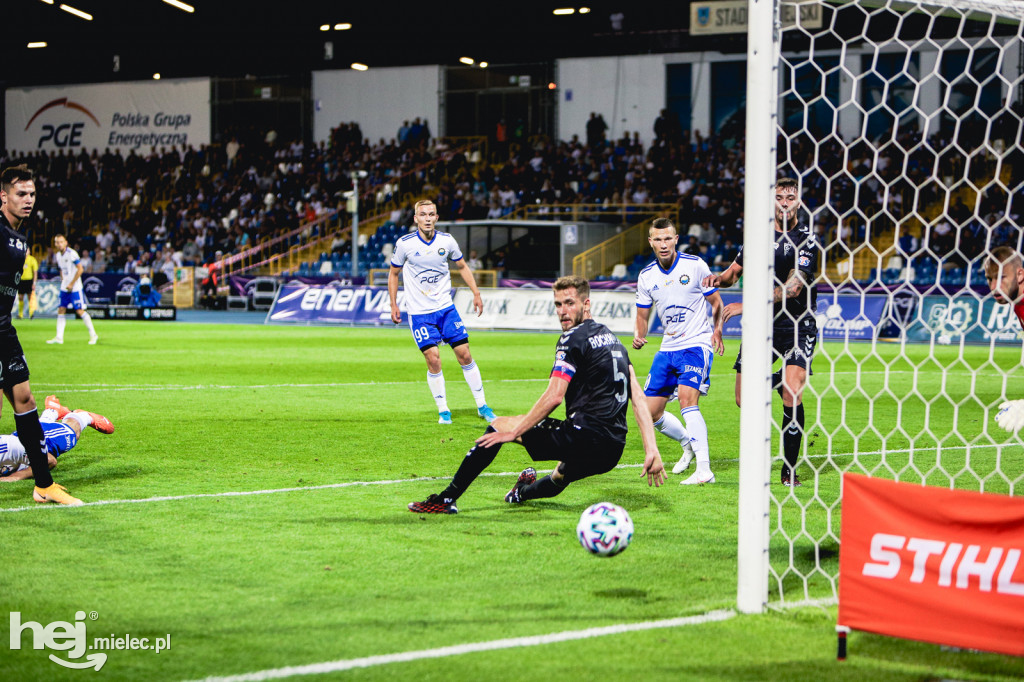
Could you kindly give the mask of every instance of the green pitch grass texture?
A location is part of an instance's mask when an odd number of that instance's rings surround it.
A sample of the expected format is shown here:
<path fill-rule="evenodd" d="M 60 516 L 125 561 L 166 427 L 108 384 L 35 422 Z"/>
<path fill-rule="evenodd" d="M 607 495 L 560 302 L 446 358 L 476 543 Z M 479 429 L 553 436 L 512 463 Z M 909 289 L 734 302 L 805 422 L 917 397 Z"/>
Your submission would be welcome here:
<path fill-rule="evenodd" d="M 88 429 L 76 449 L 62 457 L 53 477 L 85 502 L 117 502 L 71 509 L 32 505 L 30 482 L 0 483 L 3 589 L 0 593 L 0 680 L 185 680 L 670 619 L 732 608 L 735 604 L 739 411 L 733 397 L 735 339 L 715 365 L 711 393 L 701 404 L 709 426 L 716 485 L 681 488 L 678 475 L 656 490 L 640 478 L 642 447 L 633 423 L 620 469 L 573 485 L 558 498 L 509 507 L 502 498 L 529 460 L 520 446 L 506 444 L 487 473 L 460 499 L 458 516 L 413 515 L 405 505 L 441 490 L 484 425 L 450 349 L 441 349 L 454 425 L 441 427 L 425 381 L 426 367 L 406 329 L 294 328 L 232 325 L 99 323 L 100 344 L 88 347 L 84 330 L 72 320 L 62 346 L 48 346 L 53 320 L 33 320 L 18 324 L 38 404 L 53 392 L 68 406 L 105 414 L 117 427 L 110 437 Z M 968 349 L 965 363 L 927 361 L 925 349 L 907 349 L 911 359 L 899 361 L 896 348 L 828 344 L 807 396 L 809 456 L 799 469 L 805 485 L 789 494 L 773 483 L 773 563 L 788 599 L 833 597 L 831 581 L 815 576 L 837 569 L 840 468 L 885 475 L 917 469 L 933 483 L 978 488 L 977 477 L 963 472 L 968 443 L 1000 444 L 1002 471 L 1021 471 L 1020 441 L 984 425 L 1003 391 L 1016 396 L 1016 374 L 1005 380 L 994 370 L 1019 365 L 1020 349 Z M 766 615 L 378 665 L 322 675 L 315 679 L 534 680 L 1017 679 L 1024 677 L 1024 661 L 853 632 L 847 662 L 835 662 L 835 606 L 769 610 Z M 546 385 L 557 334 L 475 333 L 470 346 L 484 378 L 488 402 L 500 416 L 526 413 Z M 64 669 L 46 657 L 68 653 L 33 648 L 31 631 L 22 633 L 20 650 L 9 650 L 9 612 L 44 625 L 86 612 L 87 637 L 172 637 L 165 652 L 110 650 L 102 671 Z M 592 557 L 578 545 L 574 530 L 581 511 L 600 500 L 626 507 L 637 528 L 631 547 L 615 558 Z M 985 469 L 985 488 L 1005 492 L 1008 483 L 989 471 L 996 448 L 969 452 L 974 470 Z M 887 419 L 898 408 L 904 424 L 929 425 L 928 435 L 892 430 Z M 945 392 L 954 402 L 900 405 L 900 396 L 914 392 L 926 401 Z M 642 382 L 656 350 L 630 353 Z M 668 469 L 680 455 L 678 444 L 658 436 Z M 10 404 L 4 404 L 0 429 L 15 429 Z"/>

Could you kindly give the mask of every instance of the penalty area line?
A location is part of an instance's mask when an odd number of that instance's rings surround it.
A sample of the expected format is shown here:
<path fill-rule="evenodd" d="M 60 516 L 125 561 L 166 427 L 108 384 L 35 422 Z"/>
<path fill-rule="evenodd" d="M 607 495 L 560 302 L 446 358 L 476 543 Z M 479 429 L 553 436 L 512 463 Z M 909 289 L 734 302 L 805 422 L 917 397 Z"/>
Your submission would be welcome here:
<path fill-rule="evenodd" d="M 257 682 L 303 675 L 316 675 L 389 664 L 448 657 L 481 652 L 542 645 L 649 630 L 697 625 L 727 620 L 738 615 L 733 609 L 723 609 L 692 616 L 591 628 L 587 629 L 463 644 L 424 650 L 412 651 L 265 670 L 236 675 L 207 677 L 201 682 Z"/>
<path fill-rule="evenodd" d="M 294 492 L 304 492 L 355 487 L 376 486 L 444 480 L 449 480 L 451 476 L 436 476 L 374 481 L 353 481 L 313 486 L 304 486 L 246 491 L 231 491 L 215 493 L 199 493 L 179 495 L 157 496 L 147 498 L 104 500 L 88 502 L 74 507 L 55 504 L 44 504 L 7 508 L 0 508 L 0 513 L 8 513 L 52 509 L 66 509 L 112 505 L 122 505 L 212 498 L 241 497 Z M 518 476 L 520 472 L 483 472 L 479 477 Z M 639 465 L 620 465 L 620 467 L 630 467 Z"/>

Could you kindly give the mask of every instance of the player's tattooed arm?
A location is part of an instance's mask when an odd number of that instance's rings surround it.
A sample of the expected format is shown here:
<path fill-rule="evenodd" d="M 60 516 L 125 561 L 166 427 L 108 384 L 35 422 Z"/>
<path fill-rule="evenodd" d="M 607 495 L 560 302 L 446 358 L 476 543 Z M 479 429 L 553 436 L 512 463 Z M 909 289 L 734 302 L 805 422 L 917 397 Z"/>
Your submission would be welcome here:
<path fill-rule="evenodd" d="M 791 270 L 791 271 L 785 283 L 782 287 L 774 287 L 773 301 L 777 303 L 782 301 L 785 298 L 794 298 L 801 294 L 805 287 L 804 276 L 802 272 L 798 270 Z"/>

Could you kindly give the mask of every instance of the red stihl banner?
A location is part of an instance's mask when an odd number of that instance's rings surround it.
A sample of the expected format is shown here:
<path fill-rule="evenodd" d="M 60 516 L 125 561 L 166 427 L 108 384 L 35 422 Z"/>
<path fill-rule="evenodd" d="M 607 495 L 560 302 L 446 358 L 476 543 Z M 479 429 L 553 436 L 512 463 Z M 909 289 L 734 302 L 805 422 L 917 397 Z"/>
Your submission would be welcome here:
<path fill-rule="evenodd" d="M 1024 648 L 1024 500 L 1002 495 L 943 489 L 846 474 L 843 479 L 838 623 L 851 628 L 910 639 L 1021 656 Z"/>

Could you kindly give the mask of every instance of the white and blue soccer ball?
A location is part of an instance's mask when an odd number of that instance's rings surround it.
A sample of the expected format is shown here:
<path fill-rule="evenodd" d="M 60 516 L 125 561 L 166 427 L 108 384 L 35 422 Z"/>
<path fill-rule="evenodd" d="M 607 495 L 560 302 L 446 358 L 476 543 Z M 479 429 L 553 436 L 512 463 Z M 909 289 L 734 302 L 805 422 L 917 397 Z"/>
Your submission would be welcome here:
<path fill-rule="evenodd" d="M 591 506 L 584 511 L 577 526 L 577 537 L 584 548 L 595 555 L 609 557 L 620 553 L 628 547 L 634 532 L 633 522 L 626 510 L 615 504 L 607 502 L 601 502 Z"/>

